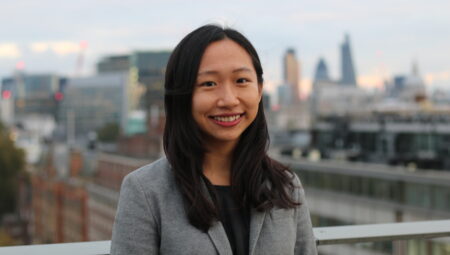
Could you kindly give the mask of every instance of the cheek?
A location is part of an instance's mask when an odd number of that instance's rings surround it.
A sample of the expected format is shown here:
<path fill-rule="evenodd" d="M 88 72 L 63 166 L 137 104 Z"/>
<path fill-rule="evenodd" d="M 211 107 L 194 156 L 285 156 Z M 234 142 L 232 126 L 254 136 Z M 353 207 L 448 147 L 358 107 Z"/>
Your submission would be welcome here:
<path fill-rule="evenodd" d="M 208 111 L 210 103 L 207 96 L 204 94 L 194 94 L 192 100 L 192 112 L 194 117 L 196 116 L 203 115 Z"/>
<path fill-rule="evenodd" d="M 247 102 L 248 106 L 252 109 L 256 109 L 257 110 L 259 103 L 261 99 L 257 90 L 247 95 Z"/>

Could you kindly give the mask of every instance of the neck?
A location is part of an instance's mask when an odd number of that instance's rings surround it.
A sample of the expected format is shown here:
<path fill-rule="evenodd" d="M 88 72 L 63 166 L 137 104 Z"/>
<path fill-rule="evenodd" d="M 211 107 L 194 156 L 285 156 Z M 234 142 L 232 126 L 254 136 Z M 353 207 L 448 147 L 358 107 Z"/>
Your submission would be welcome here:
<path fill-rule="evenodd" d="M 222 144 L 219 146 L 209 146 L 207 151 L 204 156 L 203 167 L 203 173 L 213 185 L 230 185 L 231 169 L 232 154 L 234 150 L 236 143 L 228 144 Z"/>

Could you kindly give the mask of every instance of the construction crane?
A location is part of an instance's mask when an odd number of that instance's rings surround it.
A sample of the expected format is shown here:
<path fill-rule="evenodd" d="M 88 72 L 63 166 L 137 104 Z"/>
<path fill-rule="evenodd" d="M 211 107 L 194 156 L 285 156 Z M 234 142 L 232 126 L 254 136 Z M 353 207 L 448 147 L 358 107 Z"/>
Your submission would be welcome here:
<path fill-rule="evenodd" d="M 88 46 L 88 42 L 84 40 L 82 41 L 80 41 L 79 46 L 80 46 L 80 50 L 77 59 L 76 66 L 75 70 L 74 77 L 78 77 L 82 74 L 82 70 L 84 63 L 84 58 L 85 52 Z"/>

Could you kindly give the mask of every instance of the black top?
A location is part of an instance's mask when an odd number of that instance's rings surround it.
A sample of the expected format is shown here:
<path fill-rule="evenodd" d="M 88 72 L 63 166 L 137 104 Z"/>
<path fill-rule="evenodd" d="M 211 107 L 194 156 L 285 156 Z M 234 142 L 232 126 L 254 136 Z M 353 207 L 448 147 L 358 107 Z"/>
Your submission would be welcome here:
<path fill-rule="evenodd" d="M 245 255 L 249 254 L 249 238 L 250 220 L 250 216 L 248 210 L 239 207 L 233 198 L 232 195 L 230 186 L 217 186 L 213 185 L 214 189 L 216 193 L 220 220 L 224 227 L 230 244 L 234 255 Z"/>

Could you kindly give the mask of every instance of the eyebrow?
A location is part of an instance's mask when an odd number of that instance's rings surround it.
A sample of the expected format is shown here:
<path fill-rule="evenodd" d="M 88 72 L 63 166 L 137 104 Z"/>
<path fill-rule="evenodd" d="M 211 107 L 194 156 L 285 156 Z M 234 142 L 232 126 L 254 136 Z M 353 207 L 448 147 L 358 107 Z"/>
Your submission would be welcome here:
<path fill-rule="evenodd" d="M 234 69 L 232 72 L 232 73 L 243 72 L 252 72 L 252 69 L 251 69 L 247 67 L 239 67 L 241 68 Z M 217 71 L 212 70 L 208 70 L 206 71 L 199 72 L 197 76 L 208 75 L 208 74 L 212 75 L 220 73 Z"/>

